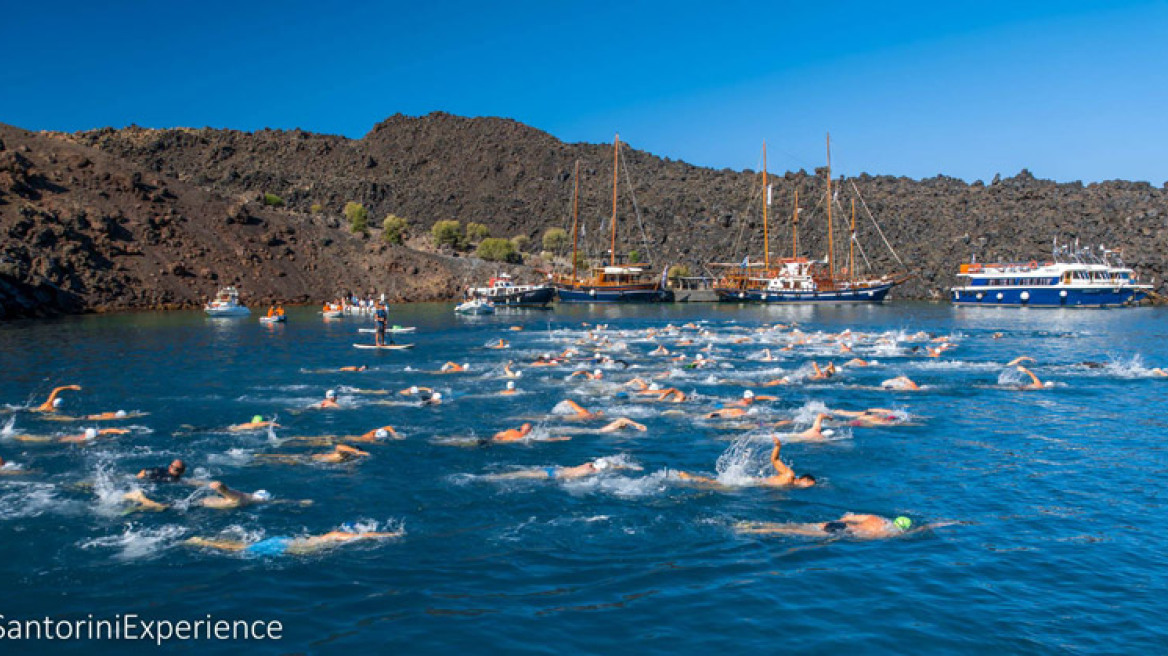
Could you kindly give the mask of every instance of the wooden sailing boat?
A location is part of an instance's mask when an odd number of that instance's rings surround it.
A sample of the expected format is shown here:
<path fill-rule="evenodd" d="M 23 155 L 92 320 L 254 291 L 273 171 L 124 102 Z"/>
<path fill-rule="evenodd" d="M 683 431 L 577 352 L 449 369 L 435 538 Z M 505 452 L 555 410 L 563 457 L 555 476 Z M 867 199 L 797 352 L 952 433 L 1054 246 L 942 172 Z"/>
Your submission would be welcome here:
<path fill-rule="evenodd" d="M 815 260 L 799 255 L 798 238 L 799 209 L 797 190 L 792 221 L 792 257 L 779 259 L 772 267 L 769 251 L 769 230 L 767 212 L 771 194 L 767 181 L 765 142 L 763 151 L 764 219 L 764 258 L 761 268 L 751 265 L 748 258 L 740 264 L 714 264 L 726 271 L 715 283 L 714 288 L 720 301 L 783 303 L 817 303 L 882 302 L 892 288 L 906 280 L 907 274 L 856 277 L 854 256 L 856 239 L 855 204 L 853 199 L 849 243 L 848 266 L 844 272 L 837 272 L 835 262 L 832 182 L 830 152 L 830 134 L 827 140 L 827 196 L 828 251 L 825 260 Z"/>
<path fill-rule="evenodd" d="M 614 139 L 613 158 L 613 188 L 609 261 L 608 265 L 592 266 L 586 275 L 581 275 L 579 268 L 579 220 L 578 213 L 579 163 L 576 164 L 574 179 L 571 275 L 558 274 L 552 279 L 560 301 L 570 303 L 660 302 L 673 300 L 672 292 L 665 286 L 665 272 L 658 278 L 651 270 L 651 265 L 641 263 L 617 264 L 616 238 L 620 139 L 618 134 Z"/>

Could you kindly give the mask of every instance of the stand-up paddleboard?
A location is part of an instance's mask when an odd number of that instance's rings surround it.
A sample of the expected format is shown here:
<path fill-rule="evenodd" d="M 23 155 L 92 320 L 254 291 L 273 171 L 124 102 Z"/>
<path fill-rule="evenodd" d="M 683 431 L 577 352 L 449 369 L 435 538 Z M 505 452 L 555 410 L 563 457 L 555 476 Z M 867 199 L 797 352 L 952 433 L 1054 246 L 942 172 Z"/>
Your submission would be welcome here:
<path fill-rule="evenodd" d="M 405 333 L 412 333 L 416 331 L 416 327 L 411 327 L 396 326 L 386 329 L 386 333 L 400 334 Z M 377 328 L 360 328 L 358 332 L 365 333 L 375 333 Z"/>
<path fill-rule="evenodd" d="M 414 348 L 414 344 L 393 344 L 385 345 L 363 344 L 353 344 L 354 348 L 363 349 L 403 350 Z"/>

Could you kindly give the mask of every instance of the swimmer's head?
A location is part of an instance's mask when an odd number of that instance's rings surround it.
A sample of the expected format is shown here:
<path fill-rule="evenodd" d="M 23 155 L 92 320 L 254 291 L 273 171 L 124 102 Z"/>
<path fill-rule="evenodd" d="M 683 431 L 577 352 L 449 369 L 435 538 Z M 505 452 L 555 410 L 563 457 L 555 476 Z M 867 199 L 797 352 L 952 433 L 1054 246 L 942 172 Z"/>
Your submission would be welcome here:
<path fill-rule="evenodd" d="M 168 466 L 168 473 L 174 476 L 178 477 L 185 473 L 185 463 L 180 459 L 176 459 Z"/>
<path fill-rule="evenodd" d="M 796 487 L 804 488 L 816 485 L 817 481 L 812 475 L 802 475 L 793 480 L 793 485 Z"/>
<path fill-rule="evenodd" d="M 649 387 L 649 390 L 656 391 L 660 390 L 661 388 L 660 384 L 656 383 L 652 383 Z"/>
<path fill-rule="evenodd" d="M 325 395 L 327 399 L 334 399 L 338 396 L 335 390 L 329 389 L 331 390 L 326 391 L 326 395 Z"/>
<path fill-rule="evenodd" d="M 595 377 L 599 377 L 602 376 L 602 372 L 600 369 L 596 369 L 592 372 Z"/>
<path fill-rule="evenodd" d="M 252 493 L 252 497 L 259 501 L 263 501 L 265 502 L 271 500 L 272 496 L 271 493 L 266 490 L 261 489 L 256 491 Z"/>
<path fill-rule="evenodd" d="M 906 531 L 910 529 L 912 525 L 912 520 L 909 518 L 904 516 L 900 516 L 895 519 L 893 523 L 902 531 Z"/>
<path fill-rule="evenodd" d="M 439 392 L 434 392 L 431 398 L 434 401 L 441 401 L 443 397 L 441 393 Z"/>
<path fill-rule="evenodd" d="M 506 389 L 509 390 L 514 390 L 516 386 L 514 381 L 508 381 L 506 384 Z"/>
<path fill-rule="evenodd" d="M 607 457 L 601 457 L 594 460 L 592 464 L 595 469 L 599 471 L 602 471 L 610 467 L 611 464 Z"/>
<path fill-rule="evenodd" d="M 525 423 L 521 426 L 520 430 L 524 432 L 530 431 L 533 425 L 529 423 Z"/>
<path fill-rule="evenodd" d="M 98 438 L 98 433 L 97 429 L 93 428 L 87 428 L 84 432 L 84 438 L 87 440 L 92 440 Z"/>
<path fill-rule="evenodd" d="M 409 389 L 409 393 L 412 394 L 418 394 L 420 390 L 417 386 L 411 386 Z"/>
<path fill-rule="evenodd" d="M 59 409 L 63 404 L 63 399 L 59 398 L 55 398 L 52 403 L 52 407 L 55 409 Z"/>
<path fill-rule="evenodd" d="M 263 422 L 263 418 L 262 416 L 257 414 L 252 417 L 251 423 L 256 424 L 262 423 Z"/>
<path fill-rule="evenodd" d="M 123 418 L 127 416 L 127 412 L 123 410 L 120 410 L 116 411 L 114 416 L 117 418 Z"/>
<path fill-rule="evenodd" d="M 743 398 L 749 400 L 749 399 L 753 399 L 755 395 L 754 394 L 752 390 L 745 390 L 743 393 Z"/>
<path fill-rule="evenodd" d="M 695 357 L 696 360 L 702 360 L 704 359 L 704 355 L 700 353 L 698 353 Z"/>
<path fill-rule="evenodd" d="M 385 439 L 389 437 L 389 432 L 383 428 L 378 428 L 374 433 L 375 438 L 380 439 Z"/>

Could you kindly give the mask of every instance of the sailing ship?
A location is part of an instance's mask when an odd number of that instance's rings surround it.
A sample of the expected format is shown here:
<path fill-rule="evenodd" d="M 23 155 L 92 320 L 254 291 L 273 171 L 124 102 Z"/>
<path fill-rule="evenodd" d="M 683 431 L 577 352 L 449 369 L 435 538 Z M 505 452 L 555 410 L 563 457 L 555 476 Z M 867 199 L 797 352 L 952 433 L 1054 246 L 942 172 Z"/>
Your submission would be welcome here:
<path fill-rule="evenodd" d="M 827 225 L 828 249 L 824 260 L 812 259 L 799 254 L 799 224 L 798 189 L 795 193 L 795 207 L 792 217 L 792 256 L 772 260 L 770 251 L 768 210 L 772 199 L 772 188 L 768 181 L 765 141 L 763 145 L 763 213 L 764 251 L 762 262 L 750 262 L 749 255 L 739 264 L 714 263 L 710 266 L 721 268 L 725 272 L 715 281 L 714 290 L 720 301 L 735 302 L 792 303 L 881 303 L 893 287 L 907 280 L 907 274 L 869 275 L 857 276 L 855 260 L 856 238 L 856 207 L 854 198 L 851 203 L 851 220 L 847 268 L 840 272 L 836 266 L 832 205 L 836 202 L 832 192 L 830 140 L 827 136 Z M 899 258 L 889 244 L 889 249 L 899 263 Z"/>
<path fill-rule="evenodd" d="M 1084 248 L 1065 246 L 1060 248 L 1056 240 L 1053 251 L 1053 261 L 1021 263 L 972 263 L 960 265 L 958 277 L 965 279 L 966 284 L 951 289 L 954 305 L 971 305 L 1037 307 L 1117 307 L 1136 304 L 1150 294 L 1153 286 L 1140 283 L 1132 269 L 1124 265 L 1119 252 L 1100 247 L 1098 254 L 1090 247 Z"/>
<path fill-rule="evenodd" d="M 613 191 L 609 261 L 607 265 L 602 264 L 589 267 L 587 274 L 582 275 L 579 251 L 579 162 L 576 163 L 574 177 L 571 274 L 555 274 L 552 280 L 560 302 L 571 303 L 602 303 L 665 302 L 673 300 L 673 293 L 666 286 L 666 270 L 662 271 L 660 277 L 653 273 L 650 265 L 642 263 L 618 263 L 616 245 L 618 194 L 618 174 L 620 162 L 620 140 L 618 135 L 614 138 L 613 161 Z"/>

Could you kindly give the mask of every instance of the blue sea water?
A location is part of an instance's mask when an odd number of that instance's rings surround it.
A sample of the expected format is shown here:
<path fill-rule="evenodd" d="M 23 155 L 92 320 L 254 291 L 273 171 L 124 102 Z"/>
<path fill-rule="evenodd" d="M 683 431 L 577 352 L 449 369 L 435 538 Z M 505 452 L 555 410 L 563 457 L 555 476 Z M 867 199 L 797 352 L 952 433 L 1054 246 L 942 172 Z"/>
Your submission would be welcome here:
<path fill-rule="evenodd" d="M 440 303 L 393 307 L 392 323 L 417 326 L 410 352 L 358 351 L 364 318 L 325 322 L 309 309 L 293 309 L 286 325 L 271 327 L 180 312 L 94 316 L 0 326 L 1 456 L 28 471 L 0 477 L 0 615 L 11 618 L 105 618 L 133 612 L 152 619 L 246 618 L 282 621 L 285 638 L 277 643 L 170 642 L 168 648 L 205 653 L 639 653 L 1102 653 L 1162 651 L 1168 643 L 1168 527 L 1164 525 L 1168 382 L 1150 370 L 1168 365 L 1165 310 L 1076 311 L 969 308 L 901 302 L 864 307 L 582 306 L 465 318 Z M 683 484 L 674 472 L 761 474 L 768 468 L 769 431 L 759 425 L 792 418 L 801 431 L 820 409 L 892 408 L 911 418 L 904 425 L 876 428 L 838 426 L 827 442 L 788 441 L 782 458 L 821 482 L 810 489 L 706 488 Z M 947 525 L 887 540 L 839 540 L 739 534 L 738 521 L 825 522 L 852 511 Z M 588 335 L 581 322 L 607 324 L 607 353 L 632 365 L 606 365 L 602 382 L 566 377 L 576 367 L 523 369 L 516 396 L 503 396 L 502 365 L 571 347 Z M 404 531 L 402 538 L 349 544 L 307 555 L 258 555 L 191 547 L 182 542 L 196 536 L 246 541 L 322 534 L 346 525 Z M 51 421 L 20 409 L 40 402 L 53 386 L 72 383 L 84 389 L 64 395 L 71 416 L 123 409 L 149 415 L 100 425 L 130 427 L 131 433 L 82 445 L 19 441 L 17 435 L 61 437 L 96 423 Z M 205 489 L 138 483 L 134 472 L 184 458 L 193 476 L 312 505 L 284 503 L 227 511 L 201 508 Z M 878 362 L 823 381 L 750 390 L 780 397 L 734 423 L 700 418 L 757 383 L 854 356 Z M 280 464 L 256 454 L 311 454 L 329 448 L 288 438 L 359 434 L 389 423 L 405 438 L 360 446 L 372 455 L 352 465 Z M 493 480 L 489 474 L 568 465 L 616 455 L 640 467 L 581 480 Z M 683 404 L 645 403 L 617 396 L 619 382 L 670 370 L 666 383 L 696 397 Z M 647 432 L 596 433 L 602 422 L 570 422 L 552 412 L 569 397 L 586 407 L 645 423 Z M 144 646 L 110 642 L 20 644 L 0 640 L 2 653 L 124 653 Z M 472 440 L 526 422 L 536 423 L 535 436 L 572 435 L 571 441 L 470 446 Z M 659 344 L 691 356 L 710 343 L 716 366 L 693 371 L 649 353 Z M 713 333 L 680 347 L 677 336 L 647 337 L 643 331 L 692 321 Z M 1003 364 L 1024 354 L 1051 388 L 1019 392 L 1020 375 Z M 935 358 L 911 351 L 917 331 L 948 337 L 958 346 Z M 127 513 L 120 495 L 138 486 L 171 510 Z M 412 385 L 432 386 L 447 397 L 441 406 L 424 407 L 393 393 Z M 225 431 L 257 414 L 279 419 L 274 433 Z M 880 390 L 881 380 L 907 374 L 924 388 L 911 393 Z M 860 334 L 850 355 L 822 336 L 848 329 Z M 788 352 L 791 330 L 755 333 L 758 327 L 794 323 L 808 338 Z M 328 388 L 340 390 L 341 410 L 310 410 Z M 447 360 L 471 365 L 468 374 L 435 374 Z M 512 347 L 499 351 L 483 347 L 502 336 Z M 368 371 L 342 374 L 337 367 L 363 364 Z M 769 345 L 778 361 L 756 359 Z"/>

